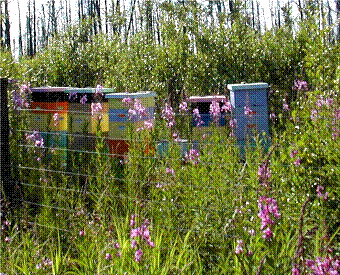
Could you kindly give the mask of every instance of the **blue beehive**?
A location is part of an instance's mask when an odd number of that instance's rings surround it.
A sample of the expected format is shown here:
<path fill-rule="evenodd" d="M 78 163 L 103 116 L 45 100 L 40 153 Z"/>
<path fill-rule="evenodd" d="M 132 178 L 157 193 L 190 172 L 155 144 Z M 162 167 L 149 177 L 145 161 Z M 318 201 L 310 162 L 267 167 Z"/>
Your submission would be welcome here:
<path fill-rule="evenodd" d="M 230 91 L 230 100 L 233 107 L 233 118 L 236 119 L 236 130 L 235 132 L 238 144 L 242 147 L 246 142 L 246 140 L 251 140 L 257 134 L 264 132 L 268 135 L 269 133 L 269 129 L 267 97 L 267 93 L 268 83 L 252 83 L 250 84 L 230 84 L 227 86 Z"/>

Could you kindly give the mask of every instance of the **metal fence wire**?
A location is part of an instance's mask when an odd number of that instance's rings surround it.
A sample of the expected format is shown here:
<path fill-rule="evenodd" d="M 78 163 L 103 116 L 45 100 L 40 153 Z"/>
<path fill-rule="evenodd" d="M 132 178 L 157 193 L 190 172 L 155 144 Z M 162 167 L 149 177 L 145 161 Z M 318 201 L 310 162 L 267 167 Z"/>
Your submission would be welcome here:
<path fill-rule="evenodd" d="M 258 197 L 250 197 L 246 195 L 256 193 L 260 182 L 257 171 L 261 165 L 268 165 L 271 175 L 270 183 L 276 186 L 291 180 L 287 171 L 297 173 L 310 173 L 324 169 L 338 171 L 338 167 L 322 166 L 322 160 L 309 164 L 308 168 L 301 168 L 291 159 L 281 162 L 271 161 L 271 155 L 283 148 L 287 144 L 274 144 L 268 134 L 262 139 L 261 135 L 250 135 L 248 139 L 240 140 L 230 135 L 232 128 L 226 122 L 221 126 L 200 127 L 198 133 L 192 114 L 175 114 L 175 119 L 182 128 L 175 131 L 177 136 L 173 137 L 160 114 L 155 114 L 157 126 L 167 133 L 159 133 L 159 138 L 153 131 L 140 131 L 120 137 L 110 136 L 109 132 L 73 132 L 66 129 L 54 131 L 47 124 L 44 130 L 36 130 L 32 118 L 37 110 L 29 109 L 10 110 L 10 151 L 13 177 L 11 185 L 20 187 L 20 197 L 16 197 L 12 200 L 23 206 L 15 218 L 38 230 L 55 230 L 70 234 L 82 229 L 93 230 L 93 221 L 98 220 L 108 220 L 112 219 L 125 223 L 132 209 L 137 209 L 146 216 L 158 218 L 160 228 L 183 233 L 203 234 L 212 238 L 240 238 L 239 234 L 234 230 L 232 224 L 238 213 L 242 213 L 247 219 L 255 219 L 258 209 L 245 206 L 257 204 Z M 306 199 L 306 190 L 292 190 L 291 194 L 282 192 L 279 188 L 273 188 L 269 193 L 278 200 L 302 202 Z M 292 207 L 288 211 L 291 221 L 295 223 L 299 221 L 300 209 Z M 270 120 L 269 113 L 259 115 L 253 114 L 251 119 L 267 119 L 268 124 L 276 123 L 277 117 Z M 50 115 L 46 122 L 50 124 L 51 116 L 61 110 L 55 109 L 39 109 L 39 114 Z M 109 145 L 109 141 L 124 142 L 124 150 L 112 150 Z M 320 123 L 332 125 L 335 118 L 319 115 Z M 311 116 L 299 117 L 298 125 L 302 128 L 311 121 Z M 70 111 L 66 115 L 79 114 L 91 118 L 90 112 Z M 180 218 L 173 224 L 166 222 L 176 216 Z M 107 215 L 107 209 L 116 214 L 115 218 Z M 292 117 L 287 114 L 280 118 L 289 121 Z M 80 140 L 77 146 L 71 145 L 74 139 Z M 37 136 L 43 139 L 43 143 L 37 143 Z M 191 217 L 187 221 L 182 217 Z M 222 248 L 217 245 L 214 249 Z M 229 121 L 232 116 L 228 114 Z"/>

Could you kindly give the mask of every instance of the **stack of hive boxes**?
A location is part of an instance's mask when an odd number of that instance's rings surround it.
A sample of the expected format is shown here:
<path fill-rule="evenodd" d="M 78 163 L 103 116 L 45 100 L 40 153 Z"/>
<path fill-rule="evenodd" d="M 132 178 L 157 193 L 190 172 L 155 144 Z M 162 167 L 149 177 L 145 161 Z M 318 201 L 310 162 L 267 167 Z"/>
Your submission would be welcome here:
<path fill-rule="evenodd" d="M 233 107 L 233 118 L 236 119 L 236 136 L 238 145 L 242 148 L 246 143 L 248 141 L 252 142 L 255 135 L 264 132 L 268 135 L 269 133 L 268 113 L 267 98 L 267 93 L 268 83 L 252 83 L 250 84 L 230 84 L 227 86 L 230 91 L 230 100 Z"/>
<path fill-rule="evenodd" d="M 97 93 L 96 95 L 96 88 L 73 88 L 65 90 L 65 93 L 69 101 L 68 109 L 69 111 L 68 130 L 70 134 L 70 140 L 69 149 L 77 151 L 91 151 L 95 150 L 96 140 L 96 134 L 100 131 L 103 136 L 107 136 L 109 131 L 108 106 L 108 101 L 105 96 L 107 93 L 111 93 L 115 90 L 108 88 L 103 88 L 99 91 L 103 94 Z M 91 105 L 99 102 L 102 109 L 97 112 L 92 114 L 92 110 Z"/>
<path fill-rule="evenodd" d="M 109 93 L 105 95 L 108 101 L 109 127 L 109 135 L 108 143 L 110 152 L 113 156 L 122 157 L 127 154 L 128 150 L 129 137 L 128 136 L 128 128 L 129 124 L 134 123 L 136 127 L 140 127 L 144 120 L 153 120 L 155 111 L 155 97 L 158 95 L 154 92 L 145 91 L 147 92 L 127 93 Z M 130 120 L 128 110 L 134 106 L 132 105 L 126 104 L 123 101 L 124 98 L 130 98 L 133 105 L 134 101 L 139 100 L 141 104 L 145 109 L 145 115 L 142 116 L 141 120 Z"/>
<path fill-rule="evenodd" d="M 57 149 L 62 158 L 62 163 L 64 166 L 67 162 L 68 134 L 68 99 L 64 91 L 68 88 L 62 87 L 43 87 L 39 88 L 31 88 L 32 96 L 32 102 L 30 106 L 31 112 L 29 123 L 29 131 L 35 130 L 39 131 L 44 140 L 45 147 Z M 57 120 L 53 120 L 55 116 Z M 59 114 L 56 117 L 55 114 Z"/>

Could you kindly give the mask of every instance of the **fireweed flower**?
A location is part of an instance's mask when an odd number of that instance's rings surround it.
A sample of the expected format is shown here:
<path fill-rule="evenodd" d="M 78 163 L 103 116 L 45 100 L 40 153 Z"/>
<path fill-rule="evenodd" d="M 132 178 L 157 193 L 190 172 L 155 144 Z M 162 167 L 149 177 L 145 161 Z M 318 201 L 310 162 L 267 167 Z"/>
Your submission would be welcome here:
<path fill-rule="evenodd" d="M 250 106 L 245 106 L 244 109 L 244 114 L 248 116 L 251 116 L 255 114 L 255 111 L 252 110 L 248 107 Z"/>
<path fill-rule="evenodd" d="M 37 147 L 43 148 L 44 146 L 44 141 L 42 137 L 38 131 L 32 131 L 34 132 L 30 135 L 26 134 L 26 140 L 28 140 L 32 142 Z"/>
<path fill-rule="evenodd" d="M 179 106 L 179 110 L 181 113 L 185 113 L 188 112 L 188 106 L 187 102 L 183 101 L 184 102 L 181 102 Z"/>
<path fill-rule="evenodd" d="M 151 130 L 154 126 L 153 121 L 151 120 L 149 121 L 144 121 L 144 128 L 147 130 Z"/>
<path fill-rule="evenodd" d="M 169 174 L 173 175 L 174 176 L 175 176 L 175 172 L 174 169 L 170 168 L 167 167 L 166 169 L 166 173 Z"/>
<path fill-rule="evenodd" d="M 323 195 L 322 191 L 323 192 L 325 188 L 321 185 L 318 185 L 316 189 L 317 196 L 322 199 L 326 201 L 327 199 L 328 201 L 328 196 L 329 196 L 328 192 L 325 192 Z"/>
<path fill-rule="evenodd" d="M 276 117 L 275 113 L 270 113 L 270 119 L 275 120 L 276 118 Z"/>
<path fill-rule="evenodd" d="M 308 83 L 305 81 L 299 80 L 295 80 L 294 83 L 293 90 L 303 91 L 307 91 L 308 89 Z"/>
<path fill-rule="evenodd" d="M 60 117 L 61 116 L 57 113 L 54 113 L 53 118 L 55 128 L 56 127 L 59 125 Z"/>
<path fill-rule="evenodd" d="M 313 271 L 312 275 L 324 275 L 329 274 L 336 275 L 340 274 L 338 272 L 340 268 L 340 263 L 339 259 L 326 257 L 327 258 L 316 257 L 315 261 L 307 259 L 306 262 L 306 266 Z"/>
<path fill-rule="evenodd" d="M 130 121 L 131 120 L 138 121 L 142 120 L 144 116 L 146 116 L 145 108 L 142 105 L 139 99 L 135 99 L 132 107 L 132 104 L 130 104 L 130 108 L 128 111 Z"/>
<path fill-rule="evenodd" d="M 271 177 L 271 171 L 269 167 L 269 161 L 266 161 L 260 165 L 258 169 L 259 182 L 264 185 L 267 186 L 268 182 Z"/>
<path fill-rule="evenodd" d="M 175 122 L 175 118 L 174 113 L 172 107 L 165 103 L 165 105 L 163 109 L 162 110 L 162 117 L 167 123 L 167 127 L 171 128 L 172 127 L 174 126 Z"/>
<path fill-rule="evenodd" d="M 201 118 L 201 116 L 199 112 L 199 110 L 200 109 L 196 108 L 193 111 L 194 122 L 195 121 L 197 127 L 199 127 L 204 124 L 204 122 Z"/>
<path fill-rule="evenodd" d="M 301 164 L 301 158 L 299 157 L 295 160 L 294 165 L 296 166 L 300 166 Z"/>
<path fill-rule="evenodd" d="M 188 154 L 187 152 L 185 156 L 185 157 L 187 161 L 191 162 L 195 165 L 197 165 L 199 163 L 200 159 L 200 155 L 198 150 L 194 149 L 190 149 Z"/>
<path fill-rule="evenodd" d="M 79 236 L 84 236 L 85 235 L 85 231 L 84 230 L 80 230 L 82 231 L 79 231 Z"/>
<path fill-rule="evenodd" d="M 122 99 L 122 102 L 127 105 L 130 106 L 134 105 L 133 104 L 133 102 L 131 98 L 130 97 L 126 97 Z"/>
<path fill-rule="evenodd" d="M 142 259 L 143 253 L 142 249 L 137 249 L 139 250 L 136 250 L 134 257 L 136 262 L 138 262 Z"/>
<path fill-rule="evenodd" d="M 288 112 L 289 110 L 289 106 L 286 101 L 286 99 L 283 99 L 283 110 Z"/>
<path fill-rule="evenodd" d="M 235 251 L 236 254 L 240 254 L 244 252 L 244 245 L 243 240 L 237 240 L 237 245 Z"/>
<path fill-rule="evenodd" d="M 292 150 L 290 154 L 290 157 L 293 158 L 298 154 L 298 150 Z"/>
<path fill-rule="evenodd" d="M 310 115 L 311 120 L 316 121 L 318 112 L 317 111 L 316 109 L 312 109 L 311 112 L 311 117 Z"/>
<path fill-rule="evenodd" d="M 76 100 L 78 96 L 76 91 L 74 91 L 70 93 L 69 96 L 69 100 L 72 101 Z"/>
<path fill-rule="evenodd" d="M 82 105 L 86 105 L 85 104 L 87 101 L 87 95 L 85 95 L 81 97 L 80 102 Z"/>
<path fill-rule="evenodd" d="M 94 116 L 96 114 L 100 114 L 101 110 L 102 110 L 102 106 L 100 102 L 96 103 L 91 103 L 91 115 Z M 102 116 L 98 117 L 101 118 L 101 117 Z"/>
<path fill-rule="evenodd" d="M 105 259 L 107 260 L 111 260 L 112 259 L 112 255 L 110 253 L 106 253 Z"/>
<path fill-rule="evenodd" d="M 214 99 L 210 105 L 210 109 L 209 113 L 212 115 L 213 121 L 216 125 L 217 124 L 219 119 L 220 119 L 221 115 L 221 110 L 219 102 L 215 100 Z"/>
<path fill-rule="evenodd" d="M 231 105 L 230 101 L 226 101 L 223 106 L 222 105 L 221 111 L 227 112 L 231 112 L 232 110 L 232 103 Z"/>
<path fill-rule="evenodd" d="M 231 137 L 235 136 L 235 129 L 237 124 L 237 120 L 235 119 L 230 119 L 229 124 L 229 125 L 231 129 L 230 136 Z"/>
<path fill-rule="evenodd" d="M 97 100 L 100 100 L 103 96 L 104 95 L 103 90 L 103 86 L 99 85 L 97 85 L 94 96 Z"/>
<path fill-rule="evenodd" d="M 267 197 L 265 196 L 261 196 L 258 202 L 259 211 L 258 216 L 261 220 L 261 229 L 263 233 L 262 237 L 267 240 L 271 239 L 273 235 L 272 230 L 272 226 L 275 224 L 276 220 L 280 218 L 280 214 L 278 209 L 277 202 L 274 198 Z"/>

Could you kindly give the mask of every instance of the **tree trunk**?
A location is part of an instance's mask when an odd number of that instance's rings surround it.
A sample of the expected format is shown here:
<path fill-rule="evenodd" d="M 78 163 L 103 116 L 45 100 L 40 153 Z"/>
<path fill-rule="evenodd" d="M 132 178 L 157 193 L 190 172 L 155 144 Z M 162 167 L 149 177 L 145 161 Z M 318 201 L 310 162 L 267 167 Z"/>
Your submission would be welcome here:
<path fill-rule="evenodd" d="M 8 7 L 8 0 L 5 0 L 5 45 L 8 50 L 12 49 L 11 48 L 10 30 L 10 28 L 9 14 Z"/>
<path fill-rule="evenodd" d="M 337 27 L 337 41 L 340 41 L 340 0 L 336 0 L 336 8 L 337 22 L 338 26 Z"/>
<path fill-rule="evenodd" d="M 21 20 L 21 16 L 20 9 L 19 0 L 17 0 L 18 8 L 18 17 L 19 23 L 18 21 L 19 31 L 19 57 L 23 55 L 23 46 L 22 37 Z"/>

